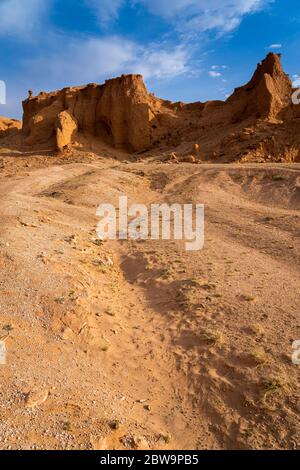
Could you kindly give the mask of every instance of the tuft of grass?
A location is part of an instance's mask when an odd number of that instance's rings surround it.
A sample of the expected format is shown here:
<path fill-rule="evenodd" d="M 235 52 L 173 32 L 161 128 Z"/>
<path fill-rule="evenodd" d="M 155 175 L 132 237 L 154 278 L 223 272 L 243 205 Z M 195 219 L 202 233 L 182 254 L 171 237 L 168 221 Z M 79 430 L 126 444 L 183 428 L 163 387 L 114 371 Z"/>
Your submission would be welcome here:
<path fill-rule="evenodd" d="M 221 331 L 214 329 L 203 329 L 200 334 L 200 338 L 206 342 L 210 345 L 214 346 L 223 344 L 225 341 L 224 335 Z"/>
<path fill-rule="evenodd" d="M 245 295 L 241 295 L 241 299 L 248 302 L 255 302 L 257 301 L 257 297 L 256 296 L 244 294 Z"/>
<path fill-rule="evenodd" d="M 166 444 L 170 444 L 172 439 L 170 434 L 165 434 L 167 435 L 162 436 L 163 439 Z"/>
<path fill-rule="evenodd" d="M 103 240 L 98 239 L 94 239 L 93 241 L 92 239 L 92 243 L 97 246 L 102 246 L 104 244 Z"/>
<path fill-rule="evenodd" d="M 163 268 L 160 273 L 160 277 L 164 279 L 168 279 L 171 275 L 171 270 L 168 268 Z"/>
<path fill-rule="evenodd" d="M 65 303 L 65 298 L 62 296 L 55 299 L 55 301 L 56 303 L 61 304 L 61 305 Z"/>
<path fill-rule="evenodd" d="M 114 317 L 116 316 L 116 314 L 111 306 L 108 306 L 106 310 L 105 309 L 105 313 L 109 316 Z"/>
<path fill-rule="evenodd" d="M 259 324 L 252 324 L 254 325 L 250 325 L 249 328 L 252 334 L 255 335 L 264 335 L 265 331 L 263 327 Z"/>
<path fill-rule="evenodd" d="M 267 353 L 262 349 L 255 349 L 257 350 L 253 350 L 250 355 L 257 365 L 258 366 L 265 365 L 270 363 L 270 359 Z"/>
<path fill-rule="evenodd" d="M 69 299 L 73 301 L 77 300 L 78 296 L 77 298 L 75 290 L 71 290 L 68 295 Z"/>
<path fill-rule="evenodd" d="M 284 394 L 287 390 L 287 385 L 285 381 L 282 378 L 278 377 L 273 377 L 266 379 L 263 383 L 263 397 L 262 399 L 263 403 L 267 403 L 267 399 L 271 396 L 275 396 L 280 394 Z"/>
<path fill-rule="evenodd" d="M 4 325 L 2 329 L 8 333 L 11 333 L 9 332 L 13 331 L 13 326 L 10 324 L 6 324 L 8 325 Z"/>
<path fill-rule="evenodd" d="M 273 174 L 272 179 L 274 182 L 280 181 L 284 181 L 285 179 L 283 176 L 279 175 L 274 175 Z"/>
<path fill-rule="evenodd" d="M 70 421 L 66 421 L 68 422 L 63 423 L 63 429 L 66 433 L 67 432 L 71 433 L 73 430 L 72 423 Z"/>

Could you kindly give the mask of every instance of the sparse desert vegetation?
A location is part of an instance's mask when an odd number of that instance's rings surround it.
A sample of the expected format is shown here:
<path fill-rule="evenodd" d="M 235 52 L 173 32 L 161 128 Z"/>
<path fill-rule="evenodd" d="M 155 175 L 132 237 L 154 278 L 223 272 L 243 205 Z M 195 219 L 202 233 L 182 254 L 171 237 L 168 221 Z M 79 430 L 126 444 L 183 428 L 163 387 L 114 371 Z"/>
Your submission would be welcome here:
<path fill-rule="evenodd" d="M 31 448 L 33 444 L 39 448 L 151 449 L 186 448 L 242 449 L 251 448 L 288 448 L 298 434 L 298 368 L 292 362 L 291 338 L 297 338 L 299 302 L 295 293 L 299 288 L 299 223 L 297 189 L 299 168 L 295 166 L 249 165 L 203 165 L 196 170 L 188 164 L 164 166 L 154 161 L 124 162 L 93 155 L 87 163 L 85 152 L 63 161 L 60 156 L 43 159 L 23 156 L 5 157 L 1 177 L 2 217 L 1 236 L 1 339 L 7 346 L 9 366 L 1 367 L 1 374 L 6 387 L 0 396 L 2 419 L 1 424 L 2 448 Z M 95 208 L 100 200 L 115 202 L 124 192 L 134 199 L 149 204 L 163 199 L 174 200 L 179 193 L 183 202 L 187 191 L 187 200 L 193 197 L 207 206 L 204 250 L 187 253 L 183 241 L 96 241 L 95 229 L 96 225 Z M 280 183 L 285 189 L 279 193 L 274 186 L 272 201 L 265 194 L 265 187 L 270 185 L 270 174 L 282 175 Z M 233 184 L 235 197 L 234 205 L 232 198 Z M 283 428 L 289 430 L 282 438 Z M 280 419 L 273 421 L 274 412 Z"/>

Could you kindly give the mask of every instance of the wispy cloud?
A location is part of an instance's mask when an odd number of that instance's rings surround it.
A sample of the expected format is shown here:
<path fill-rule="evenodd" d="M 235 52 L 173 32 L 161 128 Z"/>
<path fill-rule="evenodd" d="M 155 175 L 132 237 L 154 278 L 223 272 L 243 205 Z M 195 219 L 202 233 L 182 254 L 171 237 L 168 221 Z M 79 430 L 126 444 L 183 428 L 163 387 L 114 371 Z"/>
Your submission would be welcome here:
<path fill-rule="evenodd" d="M 188 0 L 77 0 L 94 14 L 102 26 L 114 22 L 114 30 L 118 34 L 109 36 L 100 29 L 98 37 L 82 31 L 78 28 L 77 36 L 69 30 L 59 33 L 57 24 L 53 23 L 55 15 L 50 15 L 51 7 L 59 4 L 63 0 L 0 0 L 0 36 L 10 36 L 23 40 L 38 39 L 37 45 L 32 52 L 30 42 L 25 54 L 29 59 L 19 57 L 17 62 L 18 73 L 9 77 L 7 109 L 17 109 L 16 104 L 21 97 L 25 97 L 27 88 L 32 88 L 35 92 L 52 90 L 66 86 L 97 82 L 125 73 L 142 73 L 147 81 L 164 80 L 183 75 L 190 76 L 195 73 L 196 62 L 195 49 L 199 60 L 199 50 L 202 46 L 202 41 L 190 41 L 189 34 L 198 37 L 198 33 L 212 32 L 217 35 L 230 32 L 239 25 L 245 16 L 260 10 L 274 0 Z M 154 21 L 153 15 L 157 16 L 166 23 L 165 34 L 165 41 L 162 45 L 155 34 L 150 43 L 140 38 L 133 39 L 123 36 L 123 28 L 118 28 L 117 19 L 121 18 L 122 8 L 129 6 L 136 7 L 144 13 L 148 21 Z M 210 68 L 207 73 L 220 84 L 225 83 L 225 66 L 215 65 Z"/>
<path fill-rule="evenodd" d="M 24 39 L 29 39 L 33 32 L 39 29 L 44 18 L 51 0 L 0 0 L 0 36 L 7 36 Z"/>
<path fill-rule="evenodd" d="M 148 46 L 142 46 L 135 42 L 119 36 L 111 36 L 100 38 L 88 38 L 84 40 L 64 40 L 64 48 L 51 54 L 35 58 L 25 63 L 26 69 L 31 71 L 32 76 L 38 74 L 41 86 L 44 82 L 48 86 L 61 86 L 83 84 L 90 82 L 101 81 L 116 75 L 126 73 L 142 73 L 146 79 L 174 77 L 188 72 L 189 54 L 188 50 L 182 46 L 172 48 L 155 44 Z"/>
<path fill-rule="evenodd" d="M 224 65 L 212 65 L 211 68 L 211 70 L 224 70 L 228 69 L 228 66 Z"/>
<path fill-rule="evenodd" d="M 203 32 L 213 30 L 223 33 L 230 32 L 239 26 L 244 16 L 258 11 L 262 9 L 267 5 L 272 3 L 275 0 L 210 0 L 208 3 L 207 0 L 172 0 L 172 3 L 168 0 L 134 0 L 134 4 L 143 4 L 148 10 L 170 22 L 180 30 L 198 32 Z"/>
<path fill-rule="evenodd" d="M 282 44 L 278 43 L 274 43 L 270 45 L 270 47 L 269 45 L 267 49 L 280 49 L 282 48 Z"/>
<path fill-rule="evenodd" d="M 8 101 L 2 114 L 20 118 L 21 112 L 21 101 L 26 98 L 28 89 L 32 89 L 36 95 L 41 91 L 50 91 L 68 86 L 84 85 L 93 82 L 101 83 L 105 80 L 126 73 L 141 73 L 148 82 L 168 80 L 190 72 L 190 51 L 180 46 L 171 48 L 166 45 L 152 44 L 148 47 L 140 45 L 136 42 L 127 40 L 120 36 L 113 36 L 101 38 L 90 38 L 74 40 L 70 38 L 52 36 L 52 43 L 53 50 L 45 55 L 41 54 L 28 60 L 23 60 L 19 75 L 23 77 L 21 82 L 14 77 L 9 81 L 8 92 Z M 63 42 L 64 48 L 59 47 Z"/>
<path fill-rule="evenodd" d="M 121 8 L 125 2 L 124 0 L 84 0 L 87 6 L 92 9 L 98 20 L 102 24 L 106 24 L 117 19 Z"/>
<path fill-rule="evenodd" d="M 210 77 L 211 76 L 213 78 L 217 78 L 222 76 L 223 75 L 219 72 L 214 70 L 210 70 L 208 73 Z"/>
<path fill-rule="evenodd" d="M 168 47 L 162 48 L 157 45 L 152 45 L 149 49 L 145 48 L 142 52 L 140 58 L 136 58 L 138 62 L 134 66 L 136 70 L 143 74 L 146 79 L 151 78 L 157 78 L 161 79 L 178 76 L 189 72 L 190 70 L 189 64 L 190 54 L 187 47 L 180 45 L 174 48 Z"/>
<path fill-rule="evenodd" d="M 223 78 L 223 72 L 227 70 L 229 68 L 225 65 L 212 65 L 210 70 L 208 71 L 208 75 L 213 78 L 221 78 L 224 83 L 227 81 Z"/>
<path fill-rule="evenodd" d="M 120 10 L 123 5 L 142 6 L 151 13 L 158 16 L 171 23 L 177 30 L 194 33 L 214 30 L 220 33 L 230 32 L 238 27 L 245 16 L 257 12 L 276 0 L 210 0 L 208 3 L 207 0 L 102 0 L 85 0 L 86 4 L 94 11 L 100 21 L 104 23 L 117 19 Z"/>

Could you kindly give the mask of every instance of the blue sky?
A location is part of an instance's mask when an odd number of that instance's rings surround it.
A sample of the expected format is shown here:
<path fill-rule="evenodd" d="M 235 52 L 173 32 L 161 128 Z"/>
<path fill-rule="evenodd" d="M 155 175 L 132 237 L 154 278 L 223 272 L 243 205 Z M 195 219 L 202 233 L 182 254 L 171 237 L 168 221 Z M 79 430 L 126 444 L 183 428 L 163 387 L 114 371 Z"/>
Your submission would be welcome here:
<path fill-rule="evenodd" d="M 0 115 L 20 117 L 22 112 L 20 101 L 27 96 L 27 90 L 32 89 L 35 93 L 93 82 L 102 82 L 106 79 L 125 73 L 140 73 L 144 75 L 148 89 L 163 98 L 188 102 L 212 99 L 225 99 L 236 87 L 248 81 L 258 62 L 270 51 L 282 52 L 284 68 L 292 77 L 300 73 L 299 55 L 300 37 L 300 0 L 44 0 L 0 0 L 0 80 L 5 80 L 7 87 L 7 105 L 0 105 Z"/>

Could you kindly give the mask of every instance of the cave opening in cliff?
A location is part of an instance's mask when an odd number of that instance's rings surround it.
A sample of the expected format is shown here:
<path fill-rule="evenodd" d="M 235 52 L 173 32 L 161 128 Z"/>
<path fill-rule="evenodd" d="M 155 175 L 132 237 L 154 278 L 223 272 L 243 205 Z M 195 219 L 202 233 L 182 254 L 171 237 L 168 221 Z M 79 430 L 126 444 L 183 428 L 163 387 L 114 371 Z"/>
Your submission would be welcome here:
<path fill-rule="evenodd" d="M 95 129 L 95 134 L 98 138 L 99 137 L 109 144 L 113 144 L 113 134 L 112 130 L 111 125 L 106 119 L 102 118 L 97 121 Z"/>

